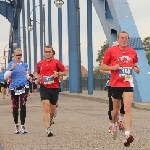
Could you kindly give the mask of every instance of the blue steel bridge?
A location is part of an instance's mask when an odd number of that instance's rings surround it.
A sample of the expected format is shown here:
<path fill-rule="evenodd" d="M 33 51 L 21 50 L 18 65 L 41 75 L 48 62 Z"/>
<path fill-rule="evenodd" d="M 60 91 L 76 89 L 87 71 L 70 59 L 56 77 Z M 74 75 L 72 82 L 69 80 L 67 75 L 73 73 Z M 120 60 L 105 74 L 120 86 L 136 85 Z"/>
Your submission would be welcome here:
<path fill-rule="evenodd" d="M 74 93 L 82 93 L 81 76 L 81 63 L 80 40 L 80 0 L 47 0 L 48 5 L 44 5 L 42 0 L 0 0 L 0 14 L 4 16 L 10 23 L 10 29 L 8 43 L 9 41 L 9 50 L 8 61 L 11 61 L 13 52 L 16 46 L 21 48 L 21 41 L 23 41 L 23 53 L 24 61 L 27 62 L 28 57 L 29 68 L 31 68 L 31 54 L 31 47 L 30 32 L 29 30 L 33 30 L 34 60 L 34 66 L 36 66 L 37 60 L 37 46 L 36 13 L 37 1 L 39 2 L 38 6 L 40 9 L 40 21 L 39 23 L 41 27 L 40 30 L 40 46 L 41 60 L 43 57 L 43 45 L 45 45 L 45 38 L 48 38 L 48 44 L 52 46 L 52 39 L 51 26 L 52 22 L 51 17 L 52 14 L 51 9 L 55 3 L 58 8 L 58 21 L 59 29 L 58 27 L 59 39 L 59 59 L 62 60 L 62 14 L 63 2 L 67 3 L 67 7 L 68 29 L 68 42 L 69 74 L 69 92 Z M 129 45 L 134 48 L 137 52 L 139 59 L 138 65 L 140 66 L 141 72 L 139 75 L 133 73 L 135 86 L 134 91 L 134 100 L 138 102 L 150 102 L 150 82 L 148 73 L 150 69 L 146 57 L 145 52 L 143 48 L 141 39 L 136 26 L 127 0 L 87 0 L 87 36 L 88 70 L 88 94 L 93 94 L 93 60 L 92 31 L 92 4 L 96 11 L 98 17 L 102 26 L 107 39 L 110 45 L 115 42 L 117 37 L 117 33 L 124 30 L 128 32 L 130 36 L 130 41 Z M 48 37 L 46 37 L 45 32 L 45 19 L 48 19 Z M 24 39 L 20 40 L 20 23 L 22 21 L 22 32 L 23 38 Z M 25 18 L 27 18 L 28 27 L 28 33 L 25 29 Z M 45 18 L 45 6 L 48 10 L 48 18 Z M 31 11 L 33 20 L 30 19 L 30 15 Z M 28 7 L 25 10 L 25 4 Z M 22 14 L 22 20 L 19 19 Z"/>

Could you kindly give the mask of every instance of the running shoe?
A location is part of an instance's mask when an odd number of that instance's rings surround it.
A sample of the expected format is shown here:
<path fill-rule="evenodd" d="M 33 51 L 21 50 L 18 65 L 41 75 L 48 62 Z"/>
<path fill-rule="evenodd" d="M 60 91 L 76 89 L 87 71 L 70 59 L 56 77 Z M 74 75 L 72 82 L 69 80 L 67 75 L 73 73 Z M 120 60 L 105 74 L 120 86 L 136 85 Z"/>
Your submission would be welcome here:
<path fill-rule="evenodd" d="M 131 135 L 125 137 L 124 146 L 127 147 L 131 144 L 129 143 L 132 143 L 134 140 L 133 136 Z"/>
<path fill-rule="evenodd" d="M 49 126 L 46 130 L 48 137 L 49 137 L 53 136 L 53 132 L 51 130 Z"/>
<path fill-rule="evenodd" d="M 124 132 L 125 128 L 124 129 L 124 125 L 122 121 L 119 121 L 118 124 L 119 130 L 122 132 Z"/>
<path fill-rule="evenodd" d="M 27 129 L 26 131 L 25 126 L 22 126 L 20 132 L 20 133 L 24 134 L 27 133 Z"/>
<path fill-rule="evenodd" d="M 15 134 L 19 134 L 20 130 L 19 132 L 19 125 L 17 123 L 15 126 Z"/>

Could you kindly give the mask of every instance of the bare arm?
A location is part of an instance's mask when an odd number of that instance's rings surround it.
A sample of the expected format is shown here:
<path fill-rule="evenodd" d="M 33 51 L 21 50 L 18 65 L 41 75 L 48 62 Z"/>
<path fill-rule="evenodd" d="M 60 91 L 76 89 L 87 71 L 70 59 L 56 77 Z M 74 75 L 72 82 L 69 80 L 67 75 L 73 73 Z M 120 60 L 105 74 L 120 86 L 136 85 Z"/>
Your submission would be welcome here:
<path fill-rule="evenodd" d="M 118 70 L 120 68 L 119 64 L 117 64 L 114 66 L 109 66 L 103 63 L 101 65 L 101 70 L 106 71 Z"/>
<path fill-rule="evenodd" d="M 35 76 L 35 78 L 38 80 L 40 80 L 40 73 L 39 75 L 36 71 Z"/>
<path fill-rule="evenodd" d="M 40 73 L 39 75 L 36 71 L 35 76 L 35 84 L 39 84 L 40 82 Z"/>
<path fill-rule="evenodd" d="M 100 69 L 100 72 L 104 74 L 111 74 L 111 71 L 104 71 Z"/>
<path fill-rule="evenodd" d="M 6 71 L 4 75 L 4 79 L 7 80 L 11 75 L 12 71 Z"/>
<path fill-rule="evenodd" d="M 137 67 L 137 63 L 134 63 L 132 69 L 133 67 L 133 69 L 138 75 L 140 73 L 140 69 L 138 65 Z"/>

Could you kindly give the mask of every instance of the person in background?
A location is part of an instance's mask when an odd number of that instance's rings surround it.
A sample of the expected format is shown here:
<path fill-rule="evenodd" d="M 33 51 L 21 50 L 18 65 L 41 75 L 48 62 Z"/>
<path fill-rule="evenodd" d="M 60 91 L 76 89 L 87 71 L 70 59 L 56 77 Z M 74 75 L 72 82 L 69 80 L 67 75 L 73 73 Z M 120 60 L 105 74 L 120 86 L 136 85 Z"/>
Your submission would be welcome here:
<path fill-rule="evenodd" d="M 0 83 L 3 100 L 5 97 L 6 93 L 7 83 L 5 79 L 4 78 L 5 71 L 4 67 L 1 68 L 0 77 Z"/>
<path fill-rule="evenodd" d="M 28 70 L 28 75 L 29 73 L 30 79 L 28 80 L 29 84 L 29 92 L 32 93 L 32 85 L 33 77 L 33 73 L 32 75 L 30 70 Z"/>
<path fill-rule="evenodd" d="M 37 84 L 35 84 L 35 80 L 36 76 L 35 78 L 35 72 L 33 72 L 33 78 L 32 80 L 33 92 L 35 92 L 36 94 L 37 90 Z"/>

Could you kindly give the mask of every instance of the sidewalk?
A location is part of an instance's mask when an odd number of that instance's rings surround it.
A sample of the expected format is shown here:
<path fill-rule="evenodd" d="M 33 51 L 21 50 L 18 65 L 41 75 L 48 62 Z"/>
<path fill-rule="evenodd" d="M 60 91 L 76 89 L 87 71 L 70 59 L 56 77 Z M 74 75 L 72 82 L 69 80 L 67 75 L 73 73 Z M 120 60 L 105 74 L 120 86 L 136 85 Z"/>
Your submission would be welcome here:
<path fill-rule="evenodd" d="M 149 138 L 150 133 L 149 122 L 150 122 L 149 111 L 145 110 L 132 109 L 133 115 L 133 120 L 132 133 L 135 139 L 133 143 L 127 148 L 123 147 L 124 133 L 120 132 L 117 133 L 117 139 L 114 141 L 111 136 L 108 132 L 108 116 L 107 114 L 108 110 L 108 106 L 106 98 L 101 103 L 98 97 L 94 99 L 85 93 L 85 97 L 75 98 L 77 97 L 72 95 L 80 96 L 77 94 L 69 94 L 61 93 L 59 101 L 57 116 L 54 120 L 55 124 L 51 128 L 54 134 L 54 137 L 47 137 L 42 117 L 43 113 L 39 92 L 36 96 L 33 92 L 29 97 L 27 103 L 27 115 L 26 122 L 25 126 L 28 132 L 27 134 L 14 134 L 14 125 L 12 113 L 10 96 L 6 97 L 6 99 L 2 99 L 0 94 L 0 149 L 1 150 L 1 146 L 6 150 L 128 150 L 149 150 L 150 145 Z M 107 92 L 103 92 L 102 96 L 107 96 Z M 98 92 L 97 96 L 100 94 Z"/>
<path fill-rule="evenodd" d="M 94 90 L 92 95 L 89 95 L 88 92 L 89 91 L 83 90 L 82 93 L 70 93 L 67 91 L 65 91 L 61 92 L 61 95 L 64 95 L 72 97 L 72 96 L 78 98 L 86 99 L 90 100 L 99 101 L 103 102 L 108 103 L 108 96 L 107 91 L 101 90 Z M 150 103 L 142 103 L 133 101 L 132 106 L 138 109 L 143 109 L 150 110 Z"/>

